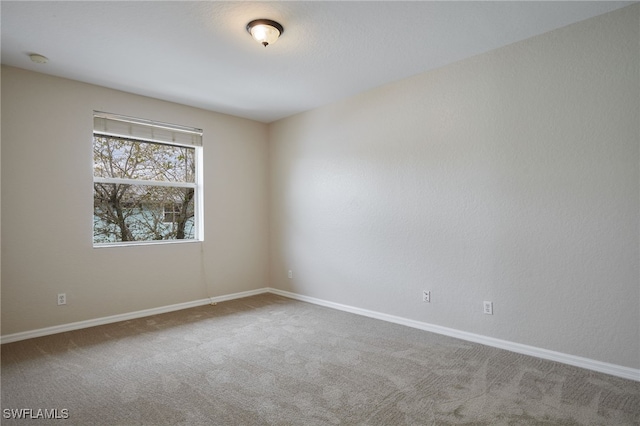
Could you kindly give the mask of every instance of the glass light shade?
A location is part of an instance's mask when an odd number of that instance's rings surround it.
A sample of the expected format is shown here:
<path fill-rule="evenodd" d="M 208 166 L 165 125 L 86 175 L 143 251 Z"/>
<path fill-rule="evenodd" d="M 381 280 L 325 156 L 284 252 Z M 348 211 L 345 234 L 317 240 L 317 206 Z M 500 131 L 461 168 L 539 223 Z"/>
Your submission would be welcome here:
<path fill-rule="evenodd" d="M 284 30 L 282 26 L 277 22 L 266 19 L 257 19 L 247 24 L 247 29 L 254 39 L 266 47 L 267 45 L 275 43 Z"/>
<path fill-rule="evenodd" d="M 279 30 L 272 26 L 263 24 L 254 26 L 251 30 L 251 34 L 255 40 L 264 45 L 273 44 L 278 38 L 280 34 Z"/>

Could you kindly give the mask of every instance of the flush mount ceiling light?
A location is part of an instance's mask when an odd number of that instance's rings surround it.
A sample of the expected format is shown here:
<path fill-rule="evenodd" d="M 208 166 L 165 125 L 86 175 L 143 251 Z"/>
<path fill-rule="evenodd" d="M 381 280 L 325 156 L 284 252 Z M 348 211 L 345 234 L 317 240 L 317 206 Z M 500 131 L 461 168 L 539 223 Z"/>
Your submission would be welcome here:
<path fill-rule="evenodd" d="M 264 46 L 275 43 L 284 30 L 282 25 L 274 21 L 266 19 L 258 19 L 252 21 L 247 24 L 247 31 L 251 34 L 253 38 Z"/>
<path fill-rule="evenodd" d="M 33 62 L 41 64 L 44 64 L 48 62 L 48 58 L 45 57 L 41 55 L 37 54 L 34 53 L 29 55 L 30 58 Z"/>

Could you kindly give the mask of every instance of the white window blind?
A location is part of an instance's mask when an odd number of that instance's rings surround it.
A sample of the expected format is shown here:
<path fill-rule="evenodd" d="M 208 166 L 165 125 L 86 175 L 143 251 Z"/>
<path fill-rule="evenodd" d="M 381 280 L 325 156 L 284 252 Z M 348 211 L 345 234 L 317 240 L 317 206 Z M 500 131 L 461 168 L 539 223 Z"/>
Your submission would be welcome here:
<path fill-rule="evenodd" d="M 153 142 L 160 142 L 186 146 L 202 146 L 202 129 L 194 128 L 148 120 L 130 117 L 109 113 L 94 111 L 94 133 L 111 136 L 141 140 Z"/>

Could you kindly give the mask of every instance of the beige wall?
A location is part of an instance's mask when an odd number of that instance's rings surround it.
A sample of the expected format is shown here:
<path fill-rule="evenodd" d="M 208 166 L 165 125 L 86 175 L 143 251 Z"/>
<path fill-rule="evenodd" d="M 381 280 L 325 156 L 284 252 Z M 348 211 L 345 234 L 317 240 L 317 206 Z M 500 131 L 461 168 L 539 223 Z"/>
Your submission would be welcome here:
<path fill-rule="evenodd" d="M 2 67 L 2 335 L 163 306 L 265 287 L 267 283 L 267 126 L 260 123 L 13 68 Z M 204 133 L 205 221 L 205 243 L 92 249 L 92 110 L 98 110 L 202 128 Z M 59 308 L 56 303 L 56 294 L 66 292 L 68 304 Z"/>
<path fill-rule="evenodd" d="M 326 106 L 270 125 L 271 221 L 271 286 L 316 298 L 632 368 L 640 368 L 639 184 L 639 5 L 635 5 Z M 482 300 L 494 301 L 494 316 L 482 315 Z M 422 289 L 432 290 L 432 302 L 426 305 L 421 299 Z M 288 269 L 293 270 L 293 279 L 286 278 Z"/>

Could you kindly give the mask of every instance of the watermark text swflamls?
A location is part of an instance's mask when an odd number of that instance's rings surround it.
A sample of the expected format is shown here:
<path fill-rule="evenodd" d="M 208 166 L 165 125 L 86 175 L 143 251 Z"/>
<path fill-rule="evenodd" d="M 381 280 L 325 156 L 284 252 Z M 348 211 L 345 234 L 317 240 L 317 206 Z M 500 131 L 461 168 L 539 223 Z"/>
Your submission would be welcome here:
<path fill-rule="evenodd" d="M 69 419 L 69 410 L 65 408 L 61 409 L 43 409 L 21 408 L 15 409 L 3 409 L 3 418 L 6 419 Z"/>

